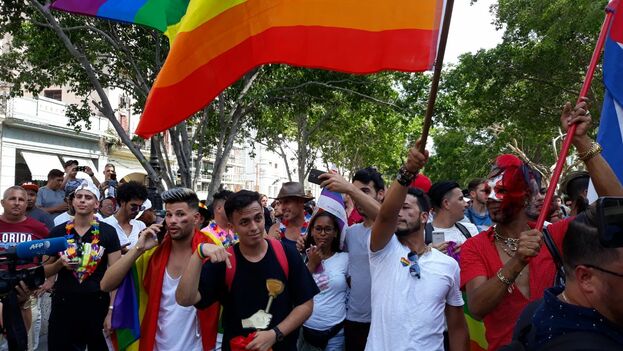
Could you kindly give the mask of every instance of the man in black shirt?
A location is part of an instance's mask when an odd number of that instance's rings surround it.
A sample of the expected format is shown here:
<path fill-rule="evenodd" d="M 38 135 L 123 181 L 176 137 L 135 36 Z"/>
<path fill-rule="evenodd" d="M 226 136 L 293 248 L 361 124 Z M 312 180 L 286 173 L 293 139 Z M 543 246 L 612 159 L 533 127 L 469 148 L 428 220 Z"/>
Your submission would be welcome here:
<path fill-rule="evenodd" d="M 621 293 L 623 286 L 623 248 L 608 248 L 601 244 L 597 227 L 596 210 L 592 205 L 587 211 L 574 219 L 569 225 L 563 244 L 563 262 L 567 280 L 565 288 L 555 287 L 545 291 L 543 301 L 536 309 L 533 316 L 532 326 L 535 330 L 533 338 L 526 343 L 529 350 L 619 350 L 623 349 L 623 301 Z"/>
<path fill-rule="evenodd" d="M 228 251 L 222 247 L 210 244 L 199 244 L 196 254 L 192 256 L 177 288 L 176 297 L 178 304 L 185 306 L 194 305 L 202 310 L 218 300 L 223 304 L 223 325 L 224 329 L 223 350 L 230 350 L 230 342 L 232 338 L 252 333 L 256 330 L 242 327 L 242 320 L 250 317 L 260 310 L 265 310 L 269 299 L 267 287 L 267 279 L 275 279 L 284 283 L 284 290 L 273 300 L 269 312 L 273 316 L 266 330 L 257 331 L 253 339 L 248 345 L 247 349 L 264 351 L 271 348 L 275 351 L 288 350 L 295 351 L 298 329 L 311 314 L 313 307 L 313 296 L 319 292 L 313 279 L 295 249 L 277 242 L 270 243 L 264 236 L 264 216 L 258 193 L 244 190 L 231 196 L 225 203 L 225 211 L 230 222 L 241 241 Z M 233 260 L 238 263 L 231 268 Z M 283 262 L 284 255 L 287 262 Z"/>
<path fill-rule="evenodd" d="M 94 215 L 98 208 L 100 192 L 92 183 L 85 180 L 76 189 L 72 204 L 75 210 L 74 219 L 55 227 L 50 233 L 50 237 L 68 236 L 68 249 L 56 257 L 51 257 L 45 266 L 46 276 L 58 275 L 54 288 L 51 311 L 49 322 L 48 343 L 49 351 L 83 350 L 88 346 L 89 351 L 108 350 L 103 333 L 109 333 L 111 312 L 109 306 L 111 299 L 109 294 L 101 291 L 100 282 L 108 266 L 114 264 L 120 257 L 120 245 L 116 230 L 111 226 L 96 219 Z"/>

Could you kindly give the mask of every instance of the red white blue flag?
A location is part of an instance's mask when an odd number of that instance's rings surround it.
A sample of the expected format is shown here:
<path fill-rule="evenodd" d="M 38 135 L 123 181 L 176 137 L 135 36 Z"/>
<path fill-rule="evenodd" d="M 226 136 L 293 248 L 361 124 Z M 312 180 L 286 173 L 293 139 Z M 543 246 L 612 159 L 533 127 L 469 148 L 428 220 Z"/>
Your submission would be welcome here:
<path fill-rule="evenodd" d="M 605 94 L 597 140 L 602 145 L 603 150 L 602 154 L 616 174 L 621 182 L 623 182 L 623 1 L 615 0 L 610 3 L 608 11 L 614 11 L 614 17 L 605 46 L 604 53 L 603 72 L 605 88 Z"/>

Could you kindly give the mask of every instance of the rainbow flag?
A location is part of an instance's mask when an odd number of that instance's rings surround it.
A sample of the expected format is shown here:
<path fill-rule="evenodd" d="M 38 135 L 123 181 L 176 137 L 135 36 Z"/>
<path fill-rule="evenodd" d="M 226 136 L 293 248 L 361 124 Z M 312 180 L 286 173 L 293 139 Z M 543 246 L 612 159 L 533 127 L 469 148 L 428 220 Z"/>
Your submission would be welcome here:
<path fill-rule="evenodd" d="M 485 337 L 485 327 L 483 322 L 479 321 L 472 317 L 469 311 L 467 303 L 467 297 L 465 292 L 463 292 L 464 308 L 464 313 L 466 321 L 468 328 L 470 339 L 470 351 L 484 351 L 488 349 L 488 344 Z"/>
<path fill-rule="evenodd" d="M 143 137 L 149 137 L 181 122 L 208 104 L 221 92 L 250 70 L 262 64 L 279 63 L 359 74 L 373 73 L 384 70 L 423 71 L 431 68 L 435 59 L 440 25 L 443 14 L 444 0 L 338 0 L 88 0 L 56 0 L 51 7 L 60 10 L 150 26 L 164 32 L 171 40 L 171 51 L 152 88 L 136 133 Z"/>

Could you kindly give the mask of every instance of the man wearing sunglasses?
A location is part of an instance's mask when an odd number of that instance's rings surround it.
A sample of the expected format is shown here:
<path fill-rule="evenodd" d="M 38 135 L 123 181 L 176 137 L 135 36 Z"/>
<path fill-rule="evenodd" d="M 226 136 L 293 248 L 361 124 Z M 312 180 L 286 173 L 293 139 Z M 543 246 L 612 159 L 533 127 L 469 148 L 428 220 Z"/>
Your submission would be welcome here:
<path fill-rule="evenodd" d="M 112 226 L 116 229 L 119 239 L 121 247 L 127 250 L 135 245 L 138 240 L 138 235 L 147 226 L 142 222 L 135 219 L 139 212 L 145 210 L 144 203 L 147 199 L 147 191 L 144 185 L 137 182 L 132 181 L 121 185 L 117 190 L 117 200 L 119 208 L 117 212 L 113 215 L 104 219 L 104 222 Z"/>
<path fill-rule="evenodd" d="M 609 248 L 601 245 L 597 226 L 596 208 L 592 205 L 585 213 L 577 217 L 569 225 L 563 244 L 563 262 L 566 274 L 566 288 L 557 287 L 546 289 L 543 299 L 534 312 L 531 327 L 535 329 L 532 333 L 526 333 L 529 337 L 522 341 L 529 350 L 623 350 L 623 300 L 621 292 L 623 288 L 623 248 Z"/>
<path fill-rule="evenodd" d="M 458 262 L 437 250 L 427 246 L 424 241 L 424 227 L 427 222 L 430 206 L 426 195 L 421 190 L 408 187 L 428 160 L 428 152 L 421 153 L 414 148 L 409 151 L 407 162 L 399 171 L 397 178 L 389 189 L 372 228 L 369 244 L 370 251 L 369 255 L 371 279 L 371 292 L 372 320 L 366 350 L 370 351 L 383 350 L 444 350 L 444 316 L 447 323 L 451 351 L 469 350 L 469 337 L 463 310 L 464 303 L 459 288 L 460 283 Z"/>

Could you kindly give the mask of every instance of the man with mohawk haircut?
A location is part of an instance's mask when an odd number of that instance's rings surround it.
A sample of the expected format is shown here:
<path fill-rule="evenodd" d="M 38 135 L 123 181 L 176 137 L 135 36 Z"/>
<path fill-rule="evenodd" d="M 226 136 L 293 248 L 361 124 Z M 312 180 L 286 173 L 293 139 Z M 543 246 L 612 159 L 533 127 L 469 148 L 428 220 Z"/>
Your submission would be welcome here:
<path fill-rule="evenodd" d="M 199 199 L 192 190 L 185 188 L 173 188 L 163 193 L 162 198 L 165 205 L 167 230 L 160 243 L 157 238 L 162 228 L 162 224 L 154 224 L 140 232 L 137 243 L 108 271 L 101 283 L 102 290 L 109 291 L 119 287 L 113 308 L 112 324 L 115 333 L 118 350 L 213 350 L 216 343 L 216 335 L 220 306 L 216 303 L 203 310 L 181 306 L 175 302 L 175 291 L 187 263 L 200 243 L 221 244 L 197 229 L 200 219 L 198 208 Z M 137 295 L 135 288 L 140 290 Z"/>
<path fill-rule="evenodd" d="M 513 155 L 500 155 L 496 160 L 487 180 L 490 193 L 487 202 L 487 207 L 492 220 L 496 224 L 482 233 L 467 240 L 462 248 L 460 261 L 461 275 L 461 288 L 465 289 L 470 313 L 476 319 L 484 321 L 489 350 L 496 350 L 511 341 L 513 327 L 523 309 L 531 302 L 542 298 L 545 290 L 553 285 L 557 267 L 548 249 L 542 247 L 544 234 L 534 229 L 535 223 L 531 222 L 542 198 L 539 192 L 541 179 L 536 172 Z M 583 100 L 572 110 L 570 102 L 565 105 L 561 118 L 563 130 L 574 123 L 578 125 L 572 141 L 580 158 L 585 164 L 600 196 L 623 196 L 623 189 L 612 170 L 600 154 L 601 147 L 586 135 L 591 119 Z M 569 223 L 575 217 L 571 217 L 550 225 L 546 228 L 559 251 Z"/>

